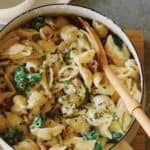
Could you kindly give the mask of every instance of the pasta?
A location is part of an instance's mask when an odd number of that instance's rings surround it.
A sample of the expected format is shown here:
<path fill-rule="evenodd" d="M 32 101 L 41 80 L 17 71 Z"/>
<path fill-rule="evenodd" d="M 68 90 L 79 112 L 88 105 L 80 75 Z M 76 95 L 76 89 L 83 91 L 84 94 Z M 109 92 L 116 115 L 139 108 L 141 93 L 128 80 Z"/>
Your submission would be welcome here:
<path fill-rule="evenodd" d="M 25 139 L 24 141 L 18 143 L 15 147 L 16 150 L 39 150 L 38 146 L 33 140 L 29 139 Z"/>
<path fill-rule="evenodd" d="M 70 126 L 73 130 L 74 132 L 84 134 L 84 133 L 89 131 L 90 127 L 89 125 L 84 118 L 79 116 L 80 117 L 76 117 L 69 119 L 65 119 L 65 123 Z"/>
<path fill-rule="evenodd" d="M 117 41 L 118 39 L 117 40 L 116 36 L 109 35 L 106 42 L 105 47 L 106 52 L 109 57 L 111 58 L 115 65 L 121 66 L 124 65 L 125 61 L 127 61 L 128 60 L 130 55 L 128 50 L 124 43 L 122 43 Z M 118 44 L 119 43 L 119 47 L 118 45 L 116 45 L 116 42 Z"/>
<path fill-rule="evenodd" d="M 64 146 L 55 146 L 49 149 L 50 150 L 65 150 L 67 148 Z"/>
<path fill-rule="evenodd" d="M 95 145 L 95 141 L 93 140 L 89 141 L 91 140 L 87 141 L 83 141 L 75 144 L 75 149 L 78 150 L 89 150 L 94 149 Z"/>
<path fill-rule="evenodd" d="M 105 38 L 107 35 L 109 31 L 108 31 L 107 27 L 106 27 L 102 24 L 98 23 L 100 22 L 94 21 L 93 22 L 93 26 L 94 28 L 101 38 Z"/>
<path fill-rule="evenodd" d="M 61 133 L 64 127 L 63 125 L 59 125 L 54 127 L 48 128 L 39 128 L 31 129 L 31 133 L 36 136 L 40 139 L 45 140 L 50 140 L 54 137 L 55 137 Z"/>
<path fill-rule="evenodd" d="M 17 95 L 13 97 L 13 101 L 14 105 L 12 106 L 11 111 L 18 114 L 26 114 L 27 112 L 27 101 L 25 97 L 21 95 Z"/>
<path fill-rule="evenodd" d="M 47 99 L 42 92 L 33 91 L 29 97 L 28 102 L 28 106 L 27 104 L 28 109 L 32 109 L 37 107 L 41 107 L 43 105 L 47 102 Z"/>
<path fill-rule="evenodd" d="M 110 83 L 101 69 L 96 57 L 96 52 L 94 48 L 93 43 L 88 33 L 80 27 L 78 25 L 71 16 L 40 16 L 33 19 L 9 33 L 0 40 L 0 108 L 0 136 L 16 150 L 101 150 L 106 150 L 121 139 L 128 129 L 133 119 L 127 110 L 122 100 Z M 106 52 L 109 60 L 109 65 L 120 80 L 130 92 L 135 99 L 141 99 L 141 91 L 139 74 L 139 70 L 135 60 L 132 58 L 127 46 L 118 36 L 113 33 L 105 26 L 94 20 L 90 22 L 94 29 L 102 40 Z"/>

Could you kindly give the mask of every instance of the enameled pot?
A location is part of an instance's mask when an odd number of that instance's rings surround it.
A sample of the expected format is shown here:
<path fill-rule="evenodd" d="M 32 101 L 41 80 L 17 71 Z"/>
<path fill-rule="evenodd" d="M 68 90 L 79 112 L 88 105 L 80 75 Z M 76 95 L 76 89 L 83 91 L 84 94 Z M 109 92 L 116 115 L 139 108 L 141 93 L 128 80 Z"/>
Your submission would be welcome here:
<path fill-rule="evenodd" d="M 55 5 L 46 5 L 35 8 L 28 11 L 20 15 L 14 19 L 6 25 L 5 25 L 0 34 L 0 38 L 1 38 L 8 32 L 19 26 L 25 22 L 37 16 L 42 15 L 63 15 L 61 14 L 68 15 L 75 15 L 84 17 L 89 19 L 93 19 L 98 21 L 102 23 L 109 28 L 109 29 L 120 37 L 128 47 L 129 49 L 136 61 L 139 69 L 140 75 L 140 81 L 142 93 L 142 97 L 141 97 L 140 101 L 143 105 L 144 101 L 144 95 L 145 97 L 144 87 L 144 80 L 143 71 L 140 58 L 139 57 L 137 53 L 135 48 L 127 36 L 119 26 L 110 19 L 98 12 L 94 10 L 87 8 L 75 5 L 53 4 Z M 127 141 L 129 142 L 132 140 L 136 133 L 138 128 L 138 126 L 135 120 L 134 120 L 129 128 L 127 132 L 122 138 L 120 141 L 110 148 L 110 149 L 127 150 L 127 149 L 130 150 L 130 147 L 126 148 L 127 144 L 123 141 Z M 9 149 L 5 143 L 5 142 L 0 139 L 0 145 L 4 146 L 7 150 L 9 150 Z M 122 147 L 119 146 L 123 145 L 122 146 Z"/>

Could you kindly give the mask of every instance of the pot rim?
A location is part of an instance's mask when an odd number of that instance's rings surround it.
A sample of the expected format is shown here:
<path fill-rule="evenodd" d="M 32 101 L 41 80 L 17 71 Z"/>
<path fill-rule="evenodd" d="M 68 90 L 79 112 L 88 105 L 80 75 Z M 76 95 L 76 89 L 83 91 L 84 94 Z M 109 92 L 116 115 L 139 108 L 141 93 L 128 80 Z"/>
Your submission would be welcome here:
<path fill-rule="evenodd" d="M 129 42 L 133 47 L 139 63 L 139 67 L 138 68 L 140 67 L 141 71 L 141 77 L 142 81 L 139 82 L 143 83 L 140 85 L 142 85 L 141 90 L 142 88 L 142 95 L 140 100 L 140 104 L 142 104 L 143 106 L 145 94 L 145 84 L 144 80 L 145 82 L 144 71 L 142 61 L 140 57 L 138 52 L 133 43 L 128 36 L 118 24 L 108 17 L 104 15 L 104 14 L 99 11 L 92 8 L 86 6 L 82 6 L 77 4 L 66 4 L 68 5 L 61 3 L 63 4 L 58 3 L 60 4 L 47 4 L 43 5 L 33 8 L 30 9 L 22 13 L 14 18 L 3 27 L 2 28 L 0 31 L 1 32 L 5 30 L 10 24 L 16 21 L 16 19 L 20 19 L 22 16 L 28 14 L 26 13 L 31 13 L 31 12 L 41 8 L 52 6 L 60 6 L 65 5 L 67 8 L 67 6 L 72 7 L 77 7 L 82 9 L 84 8 L 88 10 L 90 10 L 101 16 L 102 16 L 106 19 L 112 22 L 117 28 L 121 30 L 121 32 L 125 35 Z M 111 147 L 110 146 L 110 150 L 114 148 L 121 143 L 122 140 L 124 140 L 133 127 L 136 122 L 137 122 L 135 118 L 134 118 L 127 130 L 125 134 L 124 134 L 120 140 Z M 129 50 L 131 53 L 130 49 Z M 82 17 L 82 14 L 81 15 Z M 112 31 L 113 33 L 113 30 Z"/>

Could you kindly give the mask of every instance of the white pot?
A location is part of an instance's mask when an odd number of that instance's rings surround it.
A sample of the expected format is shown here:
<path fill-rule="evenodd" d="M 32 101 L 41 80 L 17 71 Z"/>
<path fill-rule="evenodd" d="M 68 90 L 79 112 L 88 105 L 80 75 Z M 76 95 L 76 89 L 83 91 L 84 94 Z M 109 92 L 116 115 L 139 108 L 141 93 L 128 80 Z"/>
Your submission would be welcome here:
<path fill-rule="evenodd" d="M 23 1 L 14 6 L 7 8 L 0 9 L 0 24 L 3 25 L 7 24 L 8 22 L 20 14 L 30 9 L 31 8 L 37 7 L 44 4 L 66 4 L 70 2 L 70 0 L 23 0 Z M 4 0 L 3 4 L 4 2 L 7 5 L 9 2 L 9 0 Z"/>
<path fill-rule="evenodd" d="M 5 35 L 6 33 L 27 21 L 39 15 L 63 15 L 61 14 L 68 15 L 75 15 L 80 16 L 91 19 L 94 19 L 102 23 L 107 26 L 107 27 L 121 38 L 128 47 L 129 49 L 136 61 L 137 62 L 140 73 L 140 77 L 142 94 L 142 98 L 140 101 L 141 103 L 144 102 L 144 94 L 145 96 L 144 87 L 144 83 L 142 67 L 140 59 L 134 47 L 131 42 L 127 36 L 121 29 L 121 28 L 110 19 L 95 11 L 88 8 L 83 7 L 79 6 L 71 5 L 62 5 L 57 4 L 59 5 L 48 5 L 39 7 L 35 9 L 33 9 L 19 16 L 13 20 L 3 28 L 1 32 L 0 37 Z M 130 147 L 126 148 L 127 144 L 123 141 L 127 140 L 130 142 L 136 133 L 138 128 L 137 124 L 136 124 L 135 120 L 134 120 L 128 131 L 121 141 L 119 142 L 113 147 L 111 148 L 113 149 L 118 147 L 118 150 L 122 149 L 121 150 L 125 149 L 126 150 L 130 150 Z M 123 143 L 124 145 L 121 149 L 119 143 Z"/>
<path fill-rule="evenodd" d="M 15 6 L 7 8 L 1 9 L 0 10 L 0 24 L 5 24 L 7 23 L 12 19 L 23 12 L 29 9 L 30 7 L 31 9 L 31 7 L 35 1 L 36 0 L 24 0 L 24 1 L 20 3 Z M 9 3 L 9 1 L 6 1 L 6 3 Z"/>

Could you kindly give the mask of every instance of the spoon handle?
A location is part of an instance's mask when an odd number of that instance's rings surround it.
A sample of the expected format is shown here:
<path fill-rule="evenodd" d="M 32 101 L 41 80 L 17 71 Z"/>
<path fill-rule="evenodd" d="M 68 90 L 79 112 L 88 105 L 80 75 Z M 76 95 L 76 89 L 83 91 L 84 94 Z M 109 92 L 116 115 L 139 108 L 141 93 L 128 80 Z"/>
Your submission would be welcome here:
<path fill-rule="evenodd" d="M 141 105 L 137 100 L 133 99 L 129 93 L 129 92 L 123 85 L 116 75 L 115 75 L 111 69 L 108 65 L 107 65 L 103 67 L 103 69 L 105 73 L 111 84 L 112 84 L 115 89 L 119 94 L 124 101 L 124 103 L 125 103 L 128 110 L 136 119 L 147 134 L 150 138 L 150 120 L 143 110 Z"/>
<path fill-rule="evenodd" d="M 118 78 L 113 72 L 113 70 L 109 67 L 107 59 L 104 48 L 101 41 L 94 30 L 85 20 L 80 17 L 78 17 L 78 19 L 83 26 L 88 32 L 92 40 L 95 47 L 96 52 L 97 56 L 97 60 L 101 65 L 106 75 L 110 82 L 118 93 L 123 100 L 128 110 L 137 120 L 141 126 L 150 138 L 150 121 L 148 117 L 142 109 L 141 105 L 137 100 L 133 99 L 131 95 L 130 95 L 128 90 L 126 89 Z"/>

